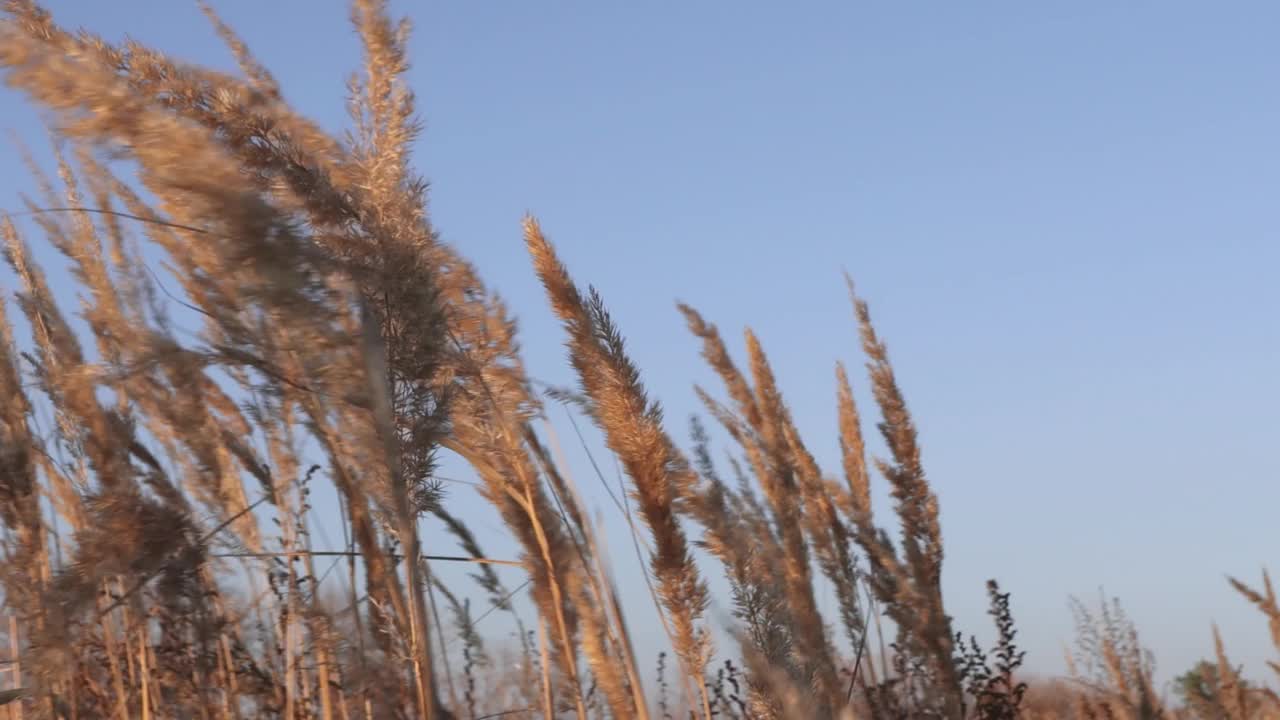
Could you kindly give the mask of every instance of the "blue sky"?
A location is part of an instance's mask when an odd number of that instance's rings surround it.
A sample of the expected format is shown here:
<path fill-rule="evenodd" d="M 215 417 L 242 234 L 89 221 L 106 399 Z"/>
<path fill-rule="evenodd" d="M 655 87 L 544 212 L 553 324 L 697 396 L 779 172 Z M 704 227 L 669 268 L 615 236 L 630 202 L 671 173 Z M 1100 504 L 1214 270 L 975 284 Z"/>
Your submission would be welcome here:
<path fill-rule="evenodd" d="M 982 582 L 994 576 L 1009 590 L 1032 668 L 1058 672 L 1071 629 L 1067 595 L 1095 597 L 1099 586 L 1121 597 L 1168 676 L 1211 651 L 1209 621 L 1218 621 L 1234 658 L 1260 677 L 1268 650 L 1263 620 L 1225 585 L 1224 573 L 1255 579 L 1263 564 L 1276 563 L 1280 414 L 1280 282 L 1280 163 L 1280 55 L 1273 44 L 1280 6 L 1265 2 L 885 3 L 525 3 L 484 0 L 396 5 L 415 20 L 411 79 L 427 122 L 416 163 L 433 184 L 429 209 L 442 236 L 472 258 L 520 316 L 530 370 L 541 379 L 567 384 L 561 337 L 522 251 L 518 220 L 534 212 L 578 279 L 600 288 L 679 438 L 694 404 L 691 382 L 717 388 L 673 307 L 675 298 L 694 304 L 732 336 L 750 324 L 765 342 L 802 430 L 826 467 L 838 470 L 832 368 L 836 359 L 860 365 L 839 269 L 848 267 L 871 306 L 921 430 L 925 463 L 942 502 L 948 604 L 962 630 L 990 636 Z M 217 0 L 215 5 L 277 76 L 294 104 L 335 132 L 344 126 L 344 80 L 359 60 L 342 2 Z M 191 61 L 230 69 L 232 63 L 192 2 L 48 2 L 58 20 L 121 39 L 126 33 Z M 607 523 L 624 593 L 643 594 L 621 523 L 582 467 L 578 480 Z M 16 94 L 0 90 L 0 126 L 37 146 L 45 139 L 37 116 Z M 30 183 L 11 144 L 0 145 L 0 205 L 11 208 Z M 453 495 L 488 544 L 501 548 L 496 520 L 460 485 Z M 862 374 L 856 374 L 865 413 L 872 411 Z"/>

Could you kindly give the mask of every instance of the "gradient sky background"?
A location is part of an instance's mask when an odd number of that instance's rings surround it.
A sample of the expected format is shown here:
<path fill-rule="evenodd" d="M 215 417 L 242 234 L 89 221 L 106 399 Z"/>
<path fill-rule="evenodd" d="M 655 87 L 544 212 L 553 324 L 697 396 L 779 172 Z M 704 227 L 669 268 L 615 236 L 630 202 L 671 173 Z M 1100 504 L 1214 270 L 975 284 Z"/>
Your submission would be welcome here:
<path fill-rule="evenodd" d="M 1261 565 L 1279 563 L 1280 438 L 1280 202 L 1280 52 L 1274 44 L 1280 6 L 1270 2 L 874 3 L 652 3 L 471 1 L 397 4 L 415 20 L 412 81 L 428 124 L 416 161 L 433 185 L 430 208 L 437 229 L 476 263 L 519 315 L 530 369 L 539 379 L 568 383 L 560 334 L 522 252 L 518 220 L 534 211 L 578 279 L 602 290 L 677 438 L 685 438 L 693 380 L 719 390 L 672 305 L 677 297 L 696 306 L 733 338 L 748 323 L 762 336 L 802 430 L 827 469 L 838 470 L 832 369 L 835 359 L 861 365 L 839 269 L 847 266 L 868 299 L 922 433 L 925 464 L 941 499 L 946 548 L 945 592 L 959 629 L 991 637 L 982 582 L 996 576 L 1009 591 L 1031 668 L 1056 673 L 1072 630 L 1068 595 L 1096 598 L 1098 587 L 1122 598 L 1167 677 L 1211 653 L 1210 621 L 1218 621 L 1233 657 L 1261 679 L 1268 650 L 1263 619 L 1225 585 L 1226 572 L 1255 581 Z M 335 131 L 345 126 L 344 81 L 359 59 L 342 2 L 216 0 L 216 6 L 277 76 L 294 104 Z M 232 63 L 192 2 L 59 0 L 47 3 L 59 20 L 121 39 L 126 33 L 191 61 L 231 69 Z M 621 521 L 582 464 L 576 477 L 606 522 L 623 589 L 644 620 L 647 602 Z M 510 553 L 495 519 L 466 485 L 450 491 L 493 555 Z M 7 89 L 0 94 L 0 125 L 43 151 L 39 116 Z M 0 146 L 0 205 L 12 208 L 31 183 L 9 143 Z M 641 652 L 655 652 L 657 632 L 640 631 Z M 866 416 L 873 414 L 862 373 L 855 376 Z M 880 521 L 892 522 L 882 495 Z"/>

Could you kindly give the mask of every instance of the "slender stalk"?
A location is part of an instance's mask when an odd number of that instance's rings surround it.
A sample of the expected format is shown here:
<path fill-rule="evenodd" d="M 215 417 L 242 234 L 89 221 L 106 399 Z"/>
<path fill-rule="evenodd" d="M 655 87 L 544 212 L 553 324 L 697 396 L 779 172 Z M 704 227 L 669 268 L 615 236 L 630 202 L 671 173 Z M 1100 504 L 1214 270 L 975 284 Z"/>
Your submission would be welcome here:
<path fill-rule="evenodd" d="M 22 679 L 21 645 L 17 617 L 11 614 L 8 619 L 9 651 L 12 664 L 10 672 L 14 691 L 18 691 L 23 688 Z M 12 720 L 23 720 L 23 699 L 19 699 L 12 703 Z"/>
<path fill-rule="evenodd" d="M 142 720 L 150 720 L 151 714 L 150 675 L 150 666 L 147 643 L 144 635 L 140 633 L 139 638 L 138 654 L 141 682 L 141 690 L 140 697 L 141 707 L 140 712 Z"/>

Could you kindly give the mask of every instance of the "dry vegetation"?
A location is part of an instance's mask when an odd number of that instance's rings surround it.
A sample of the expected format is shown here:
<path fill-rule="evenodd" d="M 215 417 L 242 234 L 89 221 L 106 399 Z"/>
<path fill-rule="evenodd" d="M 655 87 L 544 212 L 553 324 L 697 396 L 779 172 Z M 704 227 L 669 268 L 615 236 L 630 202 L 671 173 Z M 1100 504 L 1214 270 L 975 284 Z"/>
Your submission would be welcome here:
<path fill-rule="evenodd" d="M 959 635 L 943 605 L 939 506 L 921 463 L 918 434 L 866 303 L 850 291 L 887 455 L 869 460 L 848 373 L 837 366 L 834 398 L 843 463 L 838 475 L 819 467 L 795 426 L 764 349 L 749 331 L 741 367 L 712 323 L 688 306 L 679 308 L 724 388 L 696 390 L 731 445 L 728 467 L 714 463 L 708 432 L 695 422 L 691 443 L 676 442 L 597 292 L 580 289 L 534 219 L 522 228 L 531 263 L 563 328 L 579 388 L 553 393 L 595 422 L 629 481 L 629 507 L 671 653 L 654 669 L 638 666 L 628 625 L 586 508 L 539 430 L 545 399 L 523 369 L 513 317 L 470 264 L 434 234 L 408 153 L 418 130 L 412 95 L 404 83 L 406 26 L 392 21 L 379 0 L 356 0 L 352 16 L 366 56 L 351 93 L 352 131 L 335 139 L 289 107 L 271 75 L 210 11 L 211 22 L 241 63 L 241 78 L 187 66 L 149 48 L 66 31 L 31 1 L 7 0 L 0 30 L 0 62 L 6 82 L 50 114 L 59 153 L 56 181 L 29 167 L 40 193 L 0 226 L 16 285 L 0 307 L 0 510 L 3 520 L 3 603 L 11 622 L 4 708 L 22 718 L 470 718 L 492 717 L 1069 718 L 1280 718 L 1275 694 L 1244 682 L 1218 643 L 1214 660 L 1181 679 L 1183 702 L 1176 709 L 1153 688 L 1149 660 L 1119 608 L 1081 609 L 1081 652 L 1073 680 L 1025 686 L 1009 600 L 993 581 L 988 587 L 998 643 L 987 651 Z M 536 614 L 521 618 L 477 539 L 441 498 L 432 475 L 440 452 L 463 459 L 522 551 L 519 561 Z M 320 484 L 333 486 L 347 542 L 339 575 L 318 576 L 308 497 Z M 436 516 L 476 567 L 474 588 L 439 581 L 419 534 L 423 515 Z M 29 247 L 37 237 L 65 255 L 82 293 L 78 321 L 59 306 Z M 522 643 L 504 653 L 486 648 L 475 622 L 491 609 L 514 614 Z M 729 643 L 712 644 L 709 573 L 726 577 L 735 618 Z M 1261 590 L 1235 585 L 1265 616 L 1280 647 L 1280 607 L 1266 579 Z M 891 485 L 896 538 L 870 500 L 873 476 Z M 178 290 L 166 287 L 144 258 L 162 253 Z M 838 600 L 836 618 L 822 618 L 816 596 L 827 590 Z M 176 309 L 200 320 L 199 332 L 186 332 L 169 315 Z"/>

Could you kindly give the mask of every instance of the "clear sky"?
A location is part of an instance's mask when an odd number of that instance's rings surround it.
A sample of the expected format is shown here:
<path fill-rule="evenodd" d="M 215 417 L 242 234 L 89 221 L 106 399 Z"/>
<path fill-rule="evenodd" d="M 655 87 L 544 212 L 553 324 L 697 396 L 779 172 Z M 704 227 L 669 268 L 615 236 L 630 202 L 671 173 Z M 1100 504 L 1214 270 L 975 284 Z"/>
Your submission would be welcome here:
<path fill-rule="evenodd" d="M 941 499 L 947 554 L 944 591 L 960 629 L 990 637 L 982 582 L 994 576 L 1009 590 L 1031 667 L 1055 672 L 1072 630 L 1067 595 L 1118 594 L 1155 651 L 1165 678 L 1211 652 L 1210 621 L 1218 621 L 1234 658 L 1262 678 L 1266 623 L 1223 581 L 1226 572 L 1254 580 L 1266 562 L 1279 570 L 1280 322 L 1280 180 L 1279 5 L 1268 2 L 873 3 L 867 2 L 532 2 L 469 0 L 396 5 L 415 20 L 412 83 L 427 121 L 417 165 L 433 184 L 430 207 L 437 229 L 475 262 L 520 316 L 530 368 L 540 379 L 568 383 L 561 338 L 523 254 L 518 220 L 534 211 L 578 279 L 601 289 L 679 438 L 694 406 L 690 382 L 715 385 L 672 305 L 677 298 L 694 304 L 732 336 L 750 323 L 767 347 L 802 430 L 829 470 L 838 470 L 832 368 L 837 359 L 860 365 L 839 269 L 847 266 L 868 299 L 921 429 L 925 464 Z M 293 103 L 334 131 L 344 126 L 344 81 L 359 59 L 343 2 L 216 0 L 216 6 L 278 77 Z M 192 61 L 230 69 L 231 62 L 193 3 L 132 0 L 48 2 L 57 19 L 120 39 L 126 33 Z M 0 126 L 37 145 L 44 140 L 36 114 L 8 90 L 0 92 Z M 0 204 L 12 208 L 29 181 L 8 144 L 0 148 Z M 642 598 L 625 533 L 609 532 L 625 593 Z M 452 493 L 491 547 L 497 524 L 463 485 Z M 621 526 L 586 471 L 578 479 L 611 528 Z M 871 411 L 863 374 L 857 376 L 865 412 Z"/>

